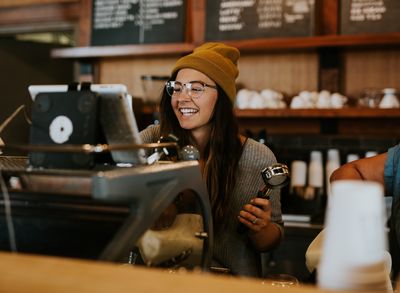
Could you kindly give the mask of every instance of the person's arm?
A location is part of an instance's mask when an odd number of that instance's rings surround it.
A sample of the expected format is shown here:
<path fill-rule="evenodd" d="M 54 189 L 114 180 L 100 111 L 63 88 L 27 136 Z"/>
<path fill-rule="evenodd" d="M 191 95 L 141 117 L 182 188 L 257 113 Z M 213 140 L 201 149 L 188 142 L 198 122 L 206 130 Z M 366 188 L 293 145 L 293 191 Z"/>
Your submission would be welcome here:
<path fill-rule="evenodd" d="M 253 244 L 259 252 L 260 251 L 268 251 L 278 246 L 281 241 L 282 237 L 282 231 L 277 224 L 273 222 L 269 222 L 267 226 L 261 229 L 260 231 L 254 232 L 253 231 L 249 233 L 249 236 Z"/>
<path fill-rule="evenodd" d="M 375 181 L 384 184 L 384 167 L 387 157 L 387 152 L 373 157 L 361 159 L 345 164 L 333 172 L 330 178 L 331 182 L 338 180 L 348 179 L 363 180 Z"/>

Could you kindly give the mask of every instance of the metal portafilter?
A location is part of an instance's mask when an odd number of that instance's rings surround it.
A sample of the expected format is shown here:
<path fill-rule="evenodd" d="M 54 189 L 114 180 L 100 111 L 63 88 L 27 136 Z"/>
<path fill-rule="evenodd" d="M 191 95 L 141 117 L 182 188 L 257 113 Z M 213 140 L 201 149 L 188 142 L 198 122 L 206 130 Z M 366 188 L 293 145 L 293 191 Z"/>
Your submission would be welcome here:
<path fill-rule="evenodd" d="M 285 164 L 277 163 L 262 170 L 261 173 L 265 186 L 263 189 L 258 192 L 257 197 L 260 197 L 268 199 L 274 189 L 280 189 L 287 185 L 290 179 L 289 168 Z"/>
<path fill-rule="evenodd" d="M 183 161 L 198 160 L 200 156 L 197 148 L 191 145 L 187 145 L 179 149 L 179 146 L 173 147 L 168 147 L 156 148 L 154 153 L 148 157 L 148 164 L 152 164 L 158 161 L 171 161 L 175 162 L 179 160 L 179 161 Z M 164 143 L 173 142 L 178 143 L 179 139 L 173 134 L 169 134 L 167 137 L 161 136 L 158 143 Z"/>
<path fill-rule="evenodd" d="M 161 160 L 166 161 L 176 161 L 178 160 L 178 156 L 177 147 L 164 147 L 160 148 L 156 148 L 153 154 L 148 157 L 146 162 L 150 165 L 156 162 Z M 178 142 L 178 138 L 174 135 L 170 133 L 167 137 L 161 136 L 157 143 L 173 142 L 176 143 Z"/>
<path fill-rule="evenodd" d="M 162 154 L 163 154 L 160 159 L 162 159 L 172 161 L 177 161 L 178 159 L 178 149 L 176 148 L 169 148 L 163 147 L 162 150 Z M 167 142 L 176 142 L 176 143 L 180 140 L 173 134 L 168 134 L 168 136 L 164 137 L 165 136 L 161 136 L 158 142 L 160 143 Z"/>
<path fill-rule="evenodd" d="M 191 145 L 186 145 L 179 150 L 179 159 L 182 161 L 198 160 L 201 157 L 197 148 Z"/>
<path fill-rule="evenodd" d="M 276 163 L 272 165 L 261 170 L 261 175 L 265 185 L 262 189 L 258 191 L 257 196 L 259 198 L 264 198 L 269 200 L 272 193 L 274 189 L 280 189 L 286 185 L 287 185 L 290 179 L 289 168 L 284 164 Z M 243 233 L 248 229 L 244 224 L 240 223 L 237 229 L 238 233 Z"/>

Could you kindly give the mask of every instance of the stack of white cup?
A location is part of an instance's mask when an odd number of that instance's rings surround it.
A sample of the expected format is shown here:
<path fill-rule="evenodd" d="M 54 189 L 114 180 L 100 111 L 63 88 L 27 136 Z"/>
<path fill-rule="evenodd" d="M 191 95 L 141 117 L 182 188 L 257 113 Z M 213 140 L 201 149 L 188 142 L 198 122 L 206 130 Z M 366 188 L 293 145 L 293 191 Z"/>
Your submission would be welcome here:
<path fill-rule="evenodd" d="M 310 154 L 310 162 L 308 168 L 308 185 L 305 191 L 304 196 L 305 199 L 312 200 L 323 193 L 324 180 L 324 176 L 322 156 L 322 152 L 313 150 Z"/>
<path fill-rule="evenodd" d="M 290 193 L 303 198 L 307 182 L 307 163 L 304 161 L 298 160 L 294 160 L 291 164 L 291 168 Z"/>
<path fill-rule="evenodd" d="M 339 150 L 337 149 L 329 149 L 327 153 L 327 160 L 325 168 L 326 182 L 326 190 L 328 197 L 330 194 L 330 182 L 329 180 L 331 175 L 336 169 L 340 167 L 341 164 Z"/>
<path fill-rule="evenodd" d="M 308 173 L 309 181 L 309 186 L 311 186 L 317 188 L 323 188 L 323 169 L 322 156 L 322 152 L 320 151 L 312 151 L 310 155 L 310 161 Z"/>
<path fill-rule="evenodd" d="M 300 187 L 305 187 L 307 182 L 307 163 L 304 161 L 298 160 L 294 160 L 291 165 L 291 177 L 290 184 L 291 188 Z"/>
<path fill-rule="evenodd" d="M 325 224 L 325 234 L 322 246 L 322 252 L 317 275 L 319 288 L 332 290 L 352 290 L 374 292 L 392 292 L 389 274 L 391 265 L 390 258 L 386 252 L 387 242 L 385 231 L 385 212 L 383 192 L 383 188 L 380 184 L 375 182 L 347 180 L 332 182 Z"/>

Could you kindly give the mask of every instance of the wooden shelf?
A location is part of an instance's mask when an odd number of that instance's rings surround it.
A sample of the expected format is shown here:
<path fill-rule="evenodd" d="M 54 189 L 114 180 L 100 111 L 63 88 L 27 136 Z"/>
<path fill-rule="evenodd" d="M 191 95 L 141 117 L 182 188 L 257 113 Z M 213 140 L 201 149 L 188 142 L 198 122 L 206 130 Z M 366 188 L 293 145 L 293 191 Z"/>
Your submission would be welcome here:
<path fill-rule="evenodd" d="M 51 56 L 54 58 L 73 58 L 77 59 L 82 58 L 113 57 L 129 56 L 164 55 L 182 54 L 191 52 L 195 48 L 195 44 L 185 43 L 172 43 L 170 44 L 154 44 L 132 45 L 104 46 L 82 47 L 65 48 L 55 49 L 51 51 Z"/>
<path fill-rule="evenodd" d="M 390 45 L 400 45 L 400 33 L 381 33 L 379 34 L 355 35 L 331 35 L 308 37 L 275 38 L 267 39 L 238 40 L 236 41 L 223 41 L 226 43 L 235 46 L 244 52 L 249 51 L 270 51 L 286 49 L 308 49 L 324 47 L 363 46 Z M 175 54 L 182 54 L 191 52 L 197 45 L 193 43 L 176 43 L 172 44 L 156 44 L 105 46 L 62 48 L 52 50 L 51 55 L 54 58 L 86 58 L 109 57 L 132 56 L 158 55 Z"/>
<path fill-rule="evenodd" d="M 385 118 L 389 119 L 394 118 L 400 118 L 400 109 L 384 109 L 362 108 L 345 108 L 343 109 L 235 109 L 235 114 L 239 119 L 246 118 L 272 118 L 276 119 L 283 118 L 351 118 L 359 119 L 369 118 L 374 119 L 379 118 Z M 144 114 L 152 114 L 158 110 L 155 106 L 143 105 L 139 111 Z"/>
<path fill-rule="evenodd" d="M 296 37 L 287 38 L 259 39 L 225 42 L 235 46 L 242 51 L 255 51 L 260 50 L 264 51 L 282 49 L 292 49 L 329 47 L 360 46 L 367 46 L 400 44 L 400 33 L 380 33 L 378 34 L 346 35 L 330 35 L 307 37 L 294 38 Z"/>
<path fill-rule="evenodd" d="M 343 118 L 365 119 L 370 118 L 370 119 L 393 118 L 400 118 L 400 109 L 382 109 L 360 108 L 345 108 L 343 109 L 243 109 L 241 110 L 236 108 L 235 113 L 238 118 L 272 118 L 276 119 L 283 118 Z"/>

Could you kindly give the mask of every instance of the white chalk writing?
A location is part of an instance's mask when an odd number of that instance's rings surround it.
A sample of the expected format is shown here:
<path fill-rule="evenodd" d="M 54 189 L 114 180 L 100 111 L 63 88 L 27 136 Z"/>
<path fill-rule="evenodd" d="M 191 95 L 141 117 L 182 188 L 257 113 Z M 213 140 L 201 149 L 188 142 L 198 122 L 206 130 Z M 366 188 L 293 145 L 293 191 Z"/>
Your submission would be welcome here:
<path fill-rule="evenodd" d="M 173 20 L 179 17 L 176 7 L 182 7 L 184 0 L 94 0 L 93 23 L 93 29 L 114 29 L 122 27 L 128 22 L 132 22 L 135 26 L 139 26 L 143 30 L 151 30 L 155 26 L 160 26 L 165 24 L 169 20 Z"/>
<path fill-rule="evenodd" d="M 378 21 L 382 19 L 387 9 L 383 0 L 354 0 L 351 2 L 350 13 L 350 21 L 356 22 L 373 21 Z"/>

